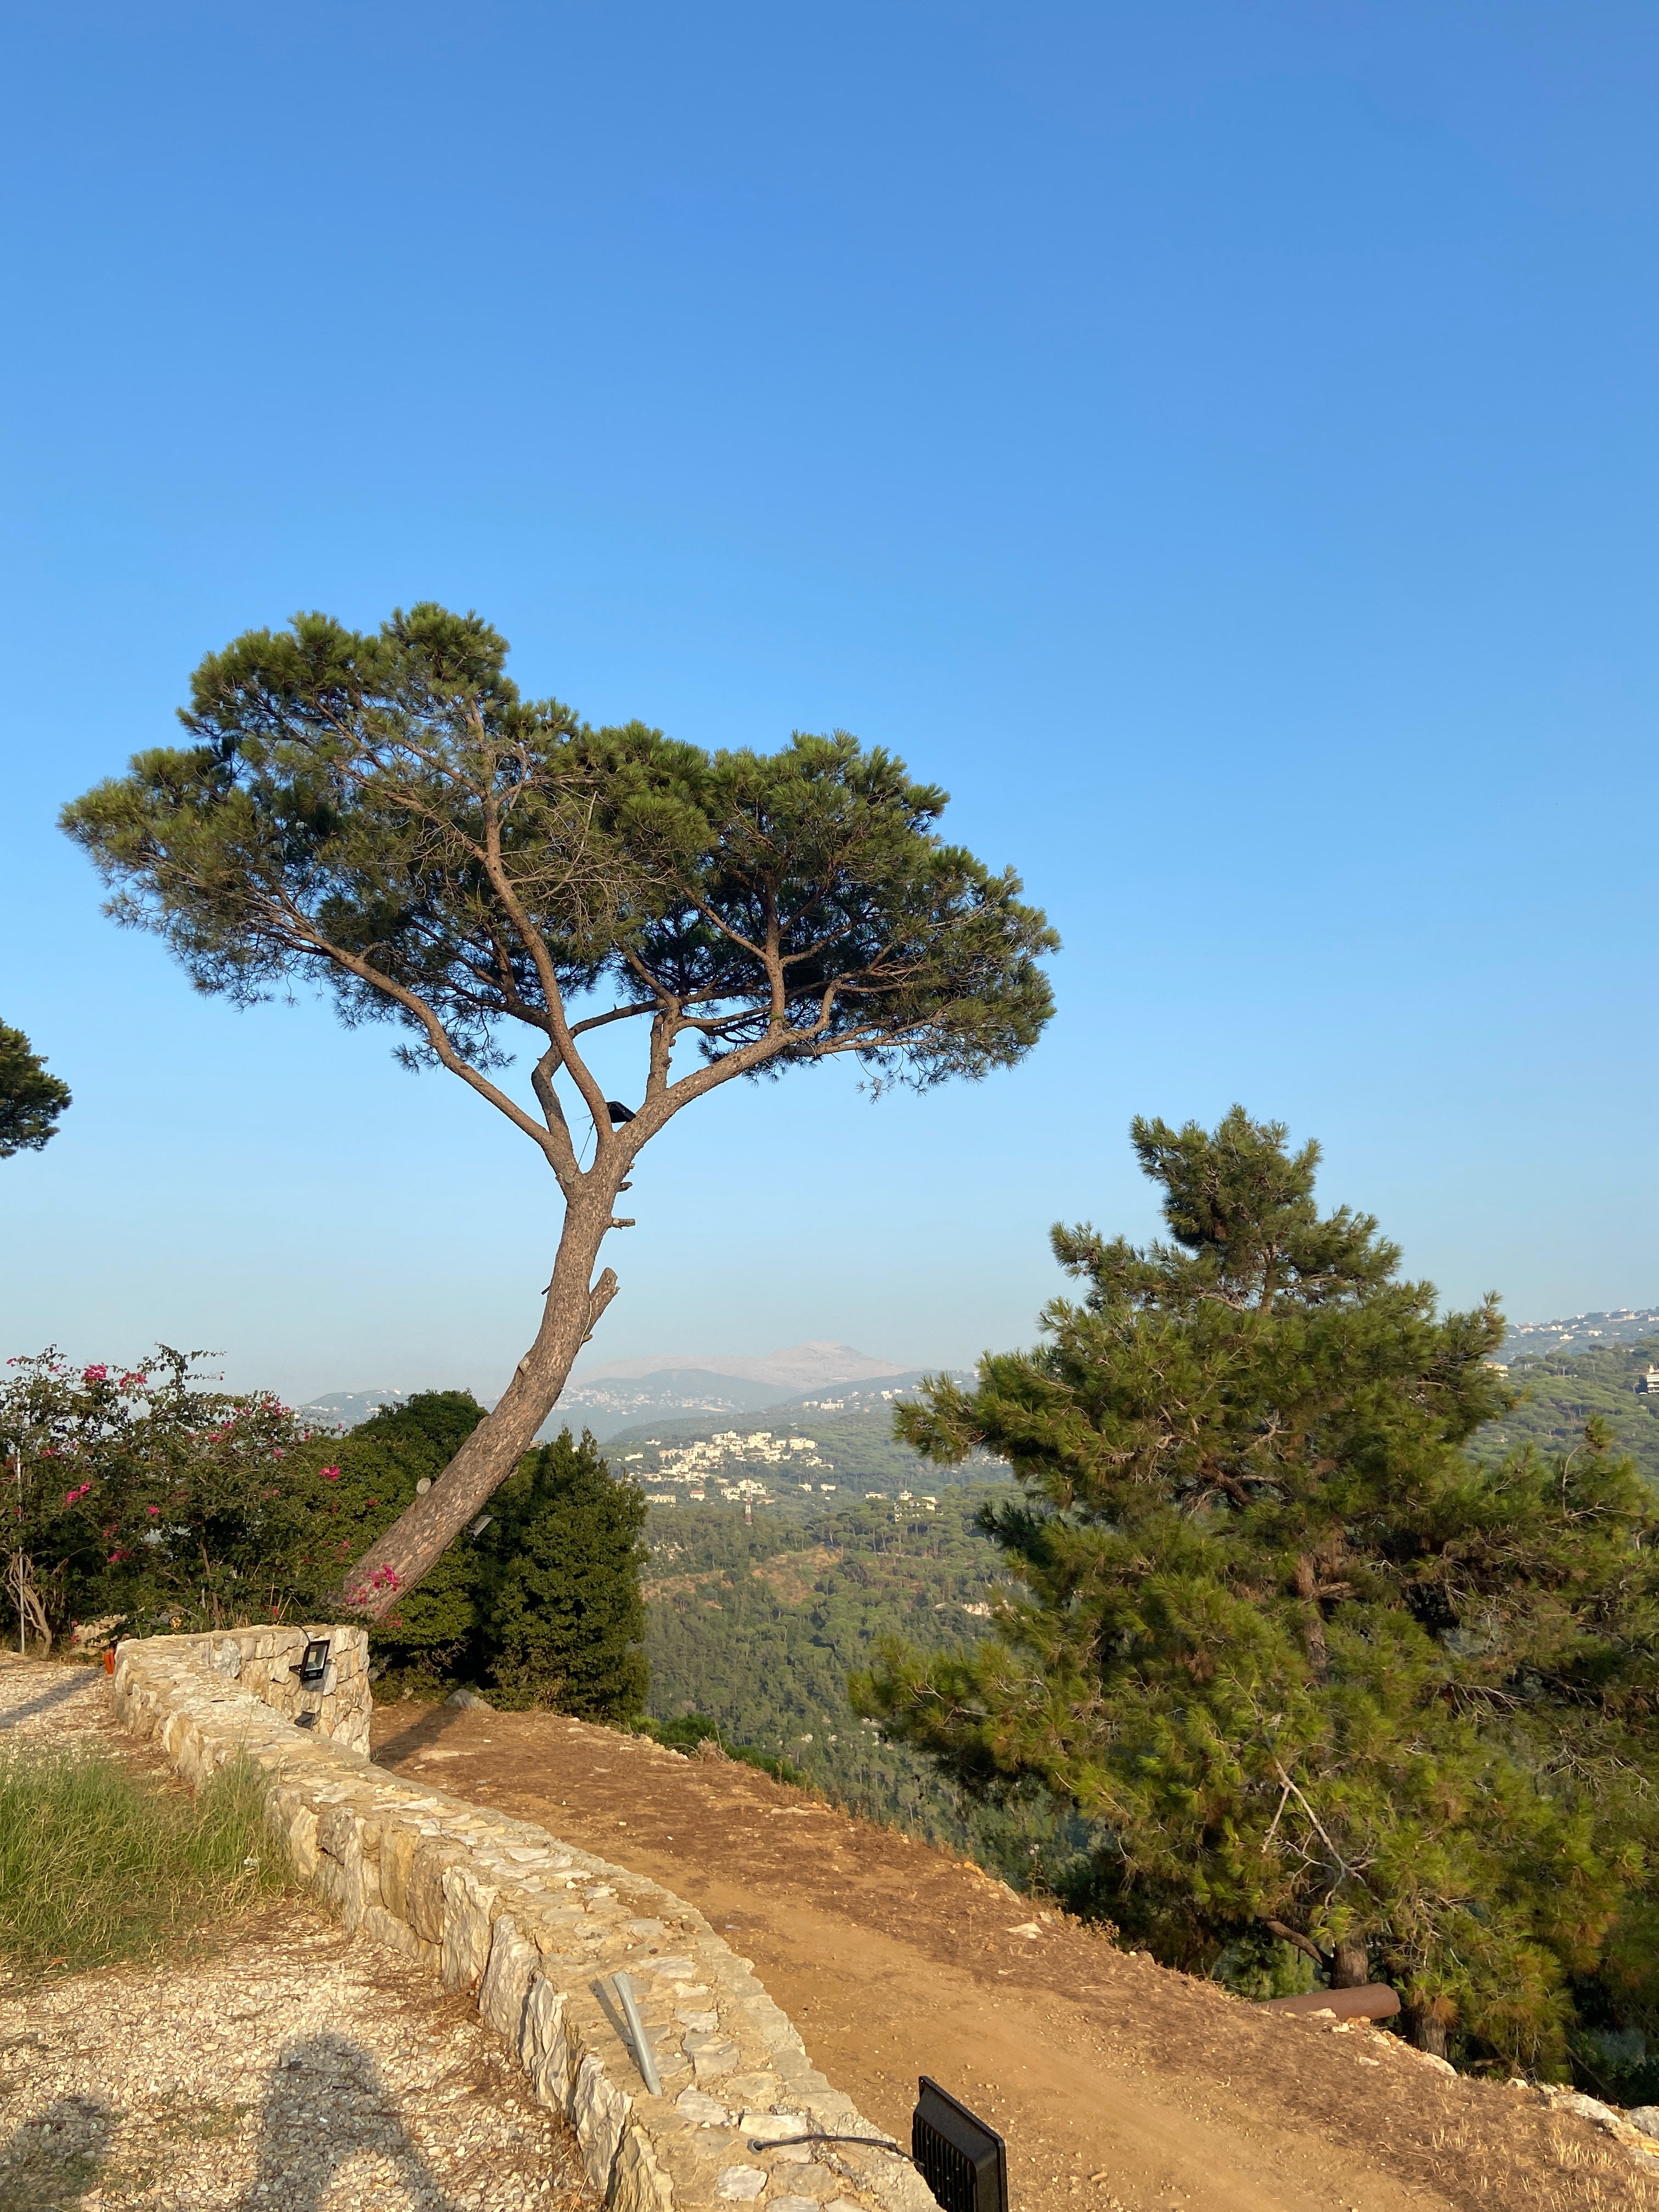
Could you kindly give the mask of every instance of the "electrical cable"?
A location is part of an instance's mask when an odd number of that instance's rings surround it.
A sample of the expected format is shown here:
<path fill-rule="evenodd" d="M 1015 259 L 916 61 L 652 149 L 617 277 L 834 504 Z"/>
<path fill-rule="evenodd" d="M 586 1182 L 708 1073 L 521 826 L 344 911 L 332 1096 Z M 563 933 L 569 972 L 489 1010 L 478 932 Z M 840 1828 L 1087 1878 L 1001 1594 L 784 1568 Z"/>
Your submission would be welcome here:
<path fill-rule="evenodd" d="M 792 2145 L 818 2142 L 833 2143 L 837 2142 L 883 2148 L 914 2165 L 916 2161 L 896 2142 L 889 2139 L 867 2137 L 831 2133 L 811 2133 L 769 2142 L 757 2139 L 749 2139 L 748 2148 L 751 2154 Z"/>

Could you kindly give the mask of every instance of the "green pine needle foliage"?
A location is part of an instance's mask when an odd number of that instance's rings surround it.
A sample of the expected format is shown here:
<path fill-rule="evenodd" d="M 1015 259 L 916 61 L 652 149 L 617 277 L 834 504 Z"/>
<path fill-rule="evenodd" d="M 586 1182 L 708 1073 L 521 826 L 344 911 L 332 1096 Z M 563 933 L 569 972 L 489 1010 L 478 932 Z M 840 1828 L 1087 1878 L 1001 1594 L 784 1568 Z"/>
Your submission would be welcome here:
<path fill-rule="evenodd" d="M 574 1443 L 568 1429 L 524 1462 L 491 1502 L 498 1526 L 487 1533 L 483 1611 L 489 1634 L 479 1652 L 496 1703 L 509 1706 L 544 1705 L 595 1721 L 629 1721 L 644 1711 L 649 1680 L 643 1644 L 647 1620 L 638 1579 L 647 1556 L 641 1539 L 648 1509 L 638 1487 L 612 1479 L 590 1435 Z"/>
<path fill-rule="evenodd" d="M 590 1719 L 627 1723 L 643 1711 L 648 1684 L 640 1575 L 646 1556 L 641 1539 L 647 1507 L 636 1486 L 614 1480 L 591 1436 L 574 1442 L 568 1431 L 529 1454 L 491 1499 L 487 1528 L 458 1540 L 372 1632 L 375 1658 L 393 1686 L 428 1692 L 455 1681 L 475 1686 L 503 1706 L 547 1705 Z M 379 1412 L 345 1437 L 315 1441 L 309 1448 L 319 1489 L 308 1563 L 324 1587 L 339 1564 L 356 1558 L 414 1499 L 420 1480 L 435 1480 L 484 1413 L 467 1392 L 431 1392 Z"/>
<path fill-rule="evenodd" d="M 1137 1120 L 1131 1134 L 1144 1170 L 1161 1187 L 1170 1240 L 1141 1250 L 1085 1226 L 1054 1231 L 1055 1255 L 1085 1290 L 1047 1309 L 1040 1349 L 986 1358 L 973 1390 L 940 1382 L 896 1417 L 900 1434 L 942 1464 L 983 1447 L 1011 1462 L 1024 1494 L 983 1520 L 1019 1585 L 989 1641 L 966 1656 L 932 1656 L 894 1644 L 854 1686 L 854 1703 L 989 1798 L 1038 1782 L 1089 1822 L 1094 1844 L 1076 1897 L 1168 1962 L 1205 1972 L 1293 1936 L 1350 1978 L 1369 1972 L 1399 1987 L 1415 2039 L 1471 2062 L 1561 2075 L 1579 2024 L 1659 2028 L 1650 1879 L 1659 1825 L 1655 1653 L 1659 1637 L 1659 1505 L 1595 1422 L 1571 1451 L 1478 1464 L 1466 1447 L 1512 1401 L 1490 1358 L 1503 1335 L 1495 1300 L 1473 1313 L 1439 1315 L 1431 1285 L 1400 1279 L 1397 1252 L 1367 1215 L 1319 1212 L 1312 1195 L 1318 1153 L 1235 1108 L 1215 1131 Z"/>
<path fill-rule="evenodd" d="M 0 1021 L 0 1159 L 12 1157 L 22 1151 L 41 1151 L 56 1133 L 58 1118 L 72 1102 L 69 1085 L 52 1074 L 23 1032 Z"/>

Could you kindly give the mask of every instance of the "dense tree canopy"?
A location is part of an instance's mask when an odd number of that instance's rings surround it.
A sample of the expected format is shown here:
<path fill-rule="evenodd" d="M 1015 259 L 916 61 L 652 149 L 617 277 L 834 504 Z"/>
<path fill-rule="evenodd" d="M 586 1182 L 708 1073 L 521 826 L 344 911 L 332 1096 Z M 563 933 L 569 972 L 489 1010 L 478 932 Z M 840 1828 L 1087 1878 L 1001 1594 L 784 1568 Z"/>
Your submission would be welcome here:
<path fill-rule="evenodd" d="M 484 1413 L 467 1392 L 428 1392 L 382 1410 L 347 1436 L 316 1431 L 267 1393 L 226 1393 L 204 1384 L 188 1356 L 166 1349 L 131 1370 L 99 1364 L 76 1369 L 52 1353 L 12 1362 L 0 1382 L 9 1592 L 30 1641 L 44 1649 L 76 1625 L 98 1620 L 131 1634 L 315 1619 L 340 1570 L 438 1476 Z M 635 1485 L 614 1480 L 590 1437 L 574 1443 L 568 1432 L 530 1453 L 498 1494 L 486 1526 L 447 1553 L 372 1631 L 376 1670 L 422 1692 L 453 1681 L 473 1684 L 503 1704 L 546 1704 L 589 1718 L 627 1723 L 643 1709 L 647 1685 L 640 1576 L 644 1501 Z"/>
<path fill-rule="evenodd" d="M 1023 1589 L 973 1657 L 932 1659 L 896 1648 L 855 1689 L 860 1704 L 981 1791 L 1040 1780 L 1093 1823 L 1092 1900 L 1169 1961 L 1198 1967 L 1264 1933 L 1299 1946 L 1335 1981 L 1394 1980 L 1420 2043 L 1547 2070 L 1559 2066 L 1576 2019 L 1659 2023 L 1648 1937 L 1655 1806 L 1659 1509 L 1594 1429 L 1571 1453 L 1477 1466 L 1462 1448 L 1508 1399 L 1489 1357 L 1502 1335 L 1496 1308 L 1439 1316 L 1431 1285 L 1399 1279 L 1398 1254 L 1366 1216 L 1319 1213 L 1312 1194 L 1317 1153 L 1235 1109 L 1214 1132 L 1137 1121 L 1132 1136 L 1144 1170 L 1161 1186 L 1170 1240 L 1142 1251 L 1086 1227 L 1055 1230 L 1055 1253 L 1087 1292 L 1048 1307 L 1042 1349 L 986 1358 L 973 1390 L 939 1382 L 897 1419 L 908 1440 L 945 1463 L 981 1445 L 1007 1457 L 1025 1495 L 987 1521 Z"/>
<path fill-rule="evenodd" d="M 0 1158 L 12 1157 L 22 1150 L 40 1151 L 56 1133 L 58 1118 L 72 1102 L 69 1085 L 51 1073 L 22 1031 L 0 1022 Z"/>
<path fill-rule="evenodd" d="M 375 1663 L 404 1686 L 422 1691 L 452 1682 L 470 1684 L 503 1705 L 544 1705 L 594 1720 L 626 1723 L 644 1709 L 647 1682 L 640 1576 L 645 1503 L 636 1485 L 613 1478 L 590 1436 L 575 1442 L 568 1431 L 528 1454 L 493 1498 L 485 1525 L 448 1550 L 419 1585 L 403 1593 L 374 1629 Z M 335 1555 L 356 1557 L 439 1474 L 484 1413 L 467 1392 L 428 1392 L 381 1410 L 343 1437 L 316 1438 L 299 1456 L 320 1486 L 307 1553 L 324 1585 L 337 1570 Z"/>
<path fill-rule="evenodd" d="M 424 604 L 366 634 L 311 614 L 284 632 L 252 631 L 200 665 L 180 746 L 149 751 L 64 811 L 64 823 L 112 886 L 112 912 L 162 935 L 201 987 L 246 1002 L 311 976 L 331 988 L 344 1019 L 396 1022 L 410 1062 L 438 1062 L 498 1109 L 535 1145 L 556 1178 L 567 1209 L 540 1331 L 503 1396 L 446 1473 L 352 1569 L 349 1596 L 380 1613 L 425 1571 L 519 1462 L 617 1285 L 592 1273 L 638 1152 L 684 1105 L 731 1080 L 852 1054 L 874 1082 L 927 1085 L 1011 1065 L 1032 1047 L 1051 1010 L 1040 960 L 1056 941 L 1011 872 L 994 872 L 935 830 L 946 795 L 848 735 L 797 736 L 780 753 L 706 752 L 638 723 L 595 730 L 556 701 L 526 702 L 506 673 L 506 642 L 479 619 Z M 631 1022 L 646 1032 L 633 1099 L 611 1101 L 584 1055 L 586 1036 Z M 523 1096 L 507 1073 L 520 1048 L 530 1067 Z"/>

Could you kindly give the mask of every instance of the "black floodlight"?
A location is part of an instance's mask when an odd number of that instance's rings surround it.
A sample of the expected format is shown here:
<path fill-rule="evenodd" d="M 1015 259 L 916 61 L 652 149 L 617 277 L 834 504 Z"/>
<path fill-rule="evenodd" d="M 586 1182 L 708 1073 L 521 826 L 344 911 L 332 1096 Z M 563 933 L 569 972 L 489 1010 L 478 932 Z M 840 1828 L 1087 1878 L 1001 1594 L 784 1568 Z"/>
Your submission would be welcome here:
<path fill-rule="evenodd" d="M 308 1639 L 301 1659 L 291 1669 L 298 1677 L 301 1689 L 320 1688 L 325 1680 L 331 1646 L 330 1638 Z"/>
<path fill-rule="evenodd" d="M 922 2076 L 912 2124 L 912 2160 L 943 2212 L 1007 2212 L 1008 2200 L 1005 2141 L 1000 2135 L 929 2077 Z"/>

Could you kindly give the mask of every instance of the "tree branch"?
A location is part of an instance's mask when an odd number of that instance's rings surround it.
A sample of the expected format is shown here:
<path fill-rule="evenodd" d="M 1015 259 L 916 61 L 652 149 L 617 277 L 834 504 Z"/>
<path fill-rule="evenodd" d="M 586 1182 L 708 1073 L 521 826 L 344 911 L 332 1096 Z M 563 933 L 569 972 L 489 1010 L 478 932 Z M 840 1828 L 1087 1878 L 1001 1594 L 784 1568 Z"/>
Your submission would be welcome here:
<path fill-rule="evenodd" d="M 1262 1924 L 1278 1939 L 1290 1943 L 1307 1955 L 1322 1968 L 1328 1964 L 1326 1956 L 1309 1937 L 1297 1932 L 1279 1920 L 1263 1916 Z"/>

